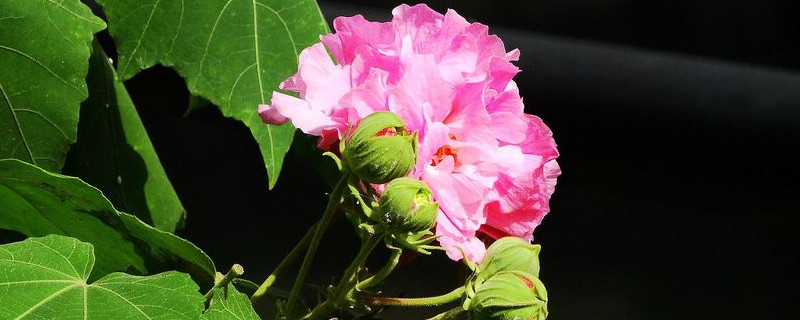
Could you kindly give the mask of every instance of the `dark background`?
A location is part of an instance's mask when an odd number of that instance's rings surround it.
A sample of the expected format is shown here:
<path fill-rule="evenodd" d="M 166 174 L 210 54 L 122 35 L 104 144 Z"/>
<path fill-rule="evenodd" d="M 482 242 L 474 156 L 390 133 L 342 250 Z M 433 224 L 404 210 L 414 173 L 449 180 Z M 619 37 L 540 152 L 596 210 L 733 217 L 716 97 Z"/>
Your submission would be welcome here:
<path fill-rule="evenodd" d="M 796 296 L 798 201 L 800 126 L 800 12 L 789 7 L 790 1 L 724 0 L 641 1 L 633 0 L 538 0 L 512 1 L 429 1 L 440 13 L 450 6 L 471 20 L 488 24 L 505 42 L 508 49 L 521 48 L 521 74 L 516 78 L 526 103 L 527 112 L 539 115 L 553 130 L 561 152 L 562 175 L 551 204 L 552 211 L 537 230 L 535 242 L 542 244 L 542 277 L 550 294 L 551 319 L 799 319 L 800 313 L 793 304 Z M 212 107 L 182 117 L 189 98 L 182 80 L 171 70 L 159 67 L 146 71 L 126 83 L 168 174 L 189 214 L 185 230 L 180 233 L 208 251 L 221 270 L 236 261 L 244 265 L 247 277 L 260 282 L 321 213 L 328 189 L 304 158 L 290 153 L 277 188 L 268 192 L 266 174 L 256 145 L 243 124 L 223 117 Z M 441 256 L 419 259 L 396 273 L 386 292 L 416 296 L 444 293 L 459 283 L 459 267 Z M 358 243 L 344 221 L 334 227 L 315 266 L 314 282 L 330 284 L 353 256 Z M 370 19 L 387 20 L 394 1 L 320 1 L 326 17 L 362 13 Z M 394 312 L 387 318 L 405 319 Z"/>

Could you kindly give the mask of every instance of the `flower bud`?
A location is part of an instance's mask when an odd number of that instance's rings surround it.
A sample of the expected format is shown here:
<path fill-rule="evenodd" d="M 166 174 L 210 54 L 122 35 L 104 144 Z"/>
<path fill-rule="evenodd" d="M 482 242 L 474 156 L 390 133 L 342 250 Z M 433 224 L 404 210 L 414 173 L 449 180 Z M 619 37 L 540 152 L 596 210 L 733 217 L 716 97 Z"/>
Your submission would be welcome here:
<path fill-rule="evenodd" d="M 363 119 L 346 142 L 343 152 L 343 158 L 352 172 L 365 182 L 377 184 L 387 183 L 393 179 L 407 175 L 413 168 L 416 162 L 417 152 L 417 134 L 405 130 L 405 124 L 400 117 L 390 112 L 380 111 L 369 115 Z"/>
<path fill-rule="evenodd" d="M 403 177 L 392 180 L 388 183 L 380 198 L 380 204 L 378 209 L 381 221 L 392 233 L 405 233 L 409 232 L 414 233 L 424 231 L 432 228 L 436 220 L 438 208 L 438 203 L 434 202 L 432 193 L 426 184 L 422 181 L 407 177 Z"/>
<path fill-rule="evenodd" d="M 542 282 L 536 277 L 528 273 L 520 271 L 504 271 L 496 274 L 480 285 L 470 303 L 469 308 L 473 315 L 473 320 L 511 320 L 515 319 L 528 320 L 544 320 L 547 316 L 547 292 Z"/>
<path fill-rule="evenodd" d="M 522 271 L 538 277 L 540 268 L 538 255 L 541 249 L 540 245 L 534 245 L 523 239 L 518 237 L 504 237 L 494 242 L 488 249 L 479 267 L 480 271 L 479 276 L 482 280 L 490 278 L 495 274 L 502 271 Z"/>

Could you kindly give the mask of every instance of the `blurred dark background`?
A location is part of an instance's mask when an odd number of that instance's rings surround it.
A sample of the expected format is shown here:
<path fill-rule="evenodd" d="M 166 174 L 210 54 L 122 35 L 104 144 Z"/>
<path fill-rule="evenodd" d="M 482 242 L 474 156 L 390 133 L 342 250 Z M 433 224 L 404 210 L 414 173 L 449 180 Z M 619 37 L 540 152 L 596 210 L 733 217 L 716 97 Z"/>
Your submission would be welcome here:
<path fill-rule="evenodd" d="M 798 223 L 800 163 L 800 13 L 787 1 L 742 0 L 646 1 L 622 0 L 538 0 L 513 2 L 487 1 L 429 1 L 440 13 L 450 6 L 469 19 L 483 23 L 503 38 L 508 49 L 520 48 L 522 73 L 516 78 L 529 112 L 540 116 L 552 129 L 560 147 L 563 172 L 551 204 L 552 211 L 537 230 L 535 242 L 542 244 L 542 277 L 550 294 L 551 319 L 800 319 L 800 310 L 794 306 Z M 185 230 L 180 233 L 208 251 L 221 270 L 236 262 L 243 264 L 249 279 L 261 281 L 319 216 L 326 199 L 327 186 L 305 159 L 291 152 L 277 187 L 268 192 L 266 174 L 255 143 L 242 123 L 225 118 L 213 108 L 201 109 L 183 118 L 189 97 L 181 78 L 169 69 L 158 67 L 142 73 L 126 83 L 167 172 L 189 214 Z M 387 294 L 418 296 L 442 293 L 459 284 L 459 267 L 440 256 L 418 260 L 399 271 L 387 287 Z M 315 266 L 314 282 L 329 284 L 354 255 L 357 241 L 343 220 L 334 227 Z M 377 0 L 319 1 L 327 18 L 362 13 L 370 19 L 387 20 L 397 2 Z M 405 319 L 397 314 L 388 311 L 388 319 Z"/>

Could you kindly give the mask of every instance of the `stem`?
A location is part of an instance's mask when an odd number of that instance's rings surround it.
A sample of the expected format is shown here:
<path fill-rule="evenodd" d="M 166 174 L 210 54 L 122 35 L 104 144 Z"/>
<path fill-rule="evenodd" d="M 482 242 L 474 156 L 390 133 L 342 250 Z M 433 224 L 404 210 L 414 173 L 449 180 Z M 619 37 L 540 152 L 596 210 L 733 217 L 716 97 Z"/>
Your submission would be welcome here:
<path fill-rule="evenodd" d="M 278 276 L 282 273 L 299 258 L 302 253 L 308 246 L 318 224 L 315 223 L 306 233 L 305 235 L 285 257 L 260 286 L 250 299 L 253 304 L 255 304 L 265 296 L 268 290 L 276 280 Z"/>
<path fill-rule="evenodd" d="M 236 278 L 240 276 L 244 273 L 243 267 L 238 264 L 234 264 L 229 271 L 229 272 L 224 275 L 220 280 L 215 282 L 215 284 L 204 296 L 207 302 L 213 295 L 214 290 L 220 288 L 224 288 L 232 281 Z"/>
<path fill-rule="evenodd" d="M 297 306 L 297 302 L 302 286 L 309 271 L 312 262 L 324 233 L 331 221 L 338 206 L 341 201 L 343 195 L 343 191 L 347 188 L 348 173 L 345 171 L 339 181 L 332 191 L 324 213 L 315 229 L 295 282 L 291 290 L 286 306 L 286 314 L 290 316 L 294 313 L 294 310 Z"/>
<path fill-rule="evenodd" d="M 456 307 L 454 308 L 439 314 L 435 315 L 435 316 L 428 319 L 426 320 L 448 320 L 455 319 L 466 311 L 461 308 L 462 307 Z"/>
<path fill-rule="evenodd" d="M 390 247 L 392 251 L 388 261 L 381 270 L 369 278 L 361 282 L 356 285 L 356 290 L 361 291 L 368 288 L 376 285 L 386 278 L 393 270 L 395 268 L 399 261 L 402 253 L 402 249 L 398 248 Z"/>
<path fill-rule="evenodd" d="M 453 302 L 463 297 L 465 291 L 464 287 L 460 287 L 446 294 L 432 297 L 416 298 L 391 298 L 383 297 L 361 296 L 358 298 L 360 302 L 372 306 L 391 306 L 414 307 L 418 307 L 437 306 Z"/>
<path fill-rule="evenodd" d="M 326 301 L 316 307 L 307 315 L 302 319 L 307 320 L 317 320 L 322 319 L 337 309 L 342 302 L 347 299 L 353 286 L 353 279 L 362 265 L 364 264 L 369 255 L 377 245 L 383 238 L 383 234 L 372 234 L 363 243 L 359 252 L 345 272 L 333 292 Z"/>
<path fill-rule="evenodd" d="M 377 245 L 383 238 L 383 234 L 371 234 L 363 244 L 358 254 L 345 272 L 342 278 L 336 288 L 332 296 L 337 299 L 342 300 L 344 294 L 352 288 L 353 278 L 369 256 L 369 255 Z"/>
<path fill-rule="evenodd" d="M 308 314 L 301 319 L 305 320 L 317 320 L 324 319 L 324 317 L 332 313 L 336 308 L 330 299 L 325 301 L 321 304 L 316 307 Z"/>

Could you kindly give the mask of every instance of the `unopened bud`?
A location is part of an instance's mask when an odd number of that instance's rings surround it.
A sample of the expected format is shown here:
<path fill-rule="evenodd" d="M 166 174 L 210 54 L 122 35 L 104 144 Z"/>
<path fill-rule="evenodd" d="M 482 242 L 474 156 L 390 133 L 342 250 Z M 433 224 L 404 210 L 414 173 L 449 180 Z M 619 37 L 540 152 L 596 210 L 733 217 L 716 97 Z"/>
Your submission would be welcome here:
<path fill-rule="evenodd" d="M 401 233 L 410 232 L 414 233 L 424 231 L 432 228 L 436 220 L 438 209 L 438 203 L 434 202 L 432 193 L 426 184 L 422 181 L 407 177 L 402 177 L 393 180 L 388 183 L 384 191 L 381 195 L 380 202 L 379 211 L 381 222 L 388 227 L 389 231 L 395 233 Z"/>
<path fill-rule="evenodd" d="M 488 249 L 479 267 L 480 271 L 479 276 L 482 279 L 487 279 L 502 271 L 522 271 L 538 277 L 540 268 L 538 255 L 542 246 L 532 244 L 524 239 L 517 237 L 504 237 L 494 242 Z"/>
<path fill-rule="evenodd" d="M 528 273 L 519 271 L 504 271 L 494 275 L 480 285 L 470 303 L 470 309 L 474 320 L 544 320 L 547 316 L 547 292 L 542 282 L 536 277 Z"/>
<path fill-rule="evenodd" d="M 417 133 L 411 133 L 405 129 L 405 124 L 400 117 L 390 112 L 380 111 L 369 115 L 363 119 L 346 142 L 343 152 L 344 159 L 351 171 L 362 180 L 369 183 L 380 184 L 389 182 L 393 179 L 405 176 L 412 170 L 416 162 L 417 152 Z"/>

